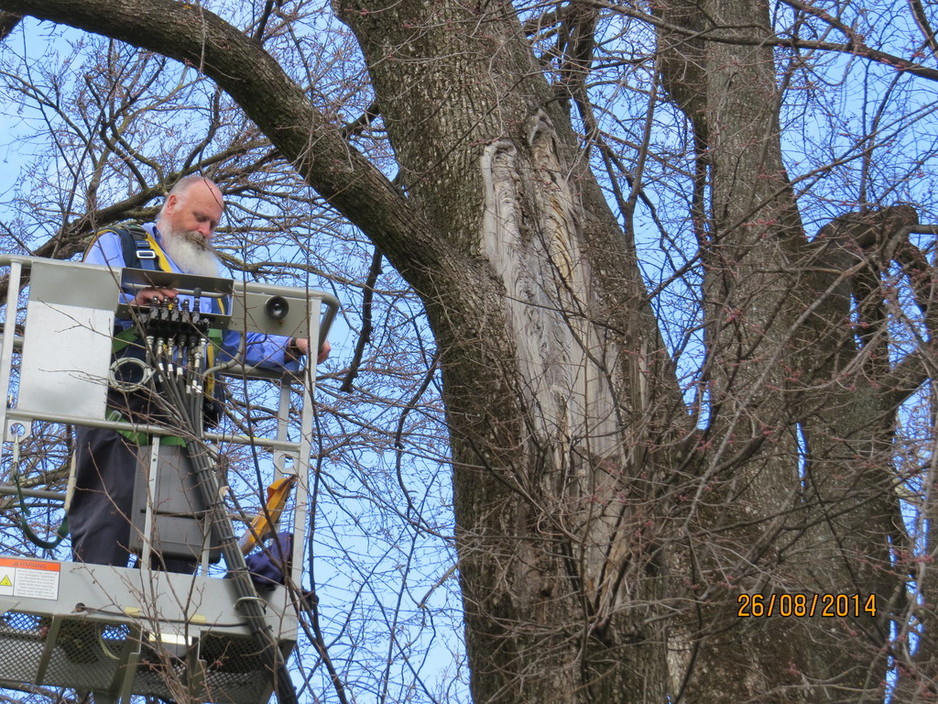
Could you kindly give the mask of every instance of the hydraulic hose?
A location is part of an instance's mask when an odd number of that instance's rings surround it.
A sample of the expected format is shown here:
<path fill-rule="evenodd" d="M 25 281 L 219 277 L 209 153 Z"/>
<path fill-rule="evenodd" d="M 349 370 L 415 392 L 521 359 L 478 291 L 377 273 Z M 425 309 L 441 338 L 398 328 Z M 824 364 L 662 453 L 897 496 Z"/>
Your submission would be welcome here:
<path fill-rule="evenodd" d="M 204 419 L 204 371 L 207 358 L 206 352 L 208 321 L 198 313 L 198 291 L 192 313 L 185 302 L 180 308 L 171 300 L 151 309 L 143 319 L 150 361 L 155 371 L 156 394 L 166 402 L 168 415 L 185 441 L 186 452 L 190 460 L 198 493 L 205 511 L 200 519 L 207 534 L 214 534 L 219 543 L 236 598 L 235 607 L 250 630 L 254 644 L 266 665 L 275 676 L 275 691 L 279 704 L 298 704 L 296 690 L 277 642 L 265 618 L 265 601 L 257 594 L 221 493 L 212 452 L 203 439 Z"/>

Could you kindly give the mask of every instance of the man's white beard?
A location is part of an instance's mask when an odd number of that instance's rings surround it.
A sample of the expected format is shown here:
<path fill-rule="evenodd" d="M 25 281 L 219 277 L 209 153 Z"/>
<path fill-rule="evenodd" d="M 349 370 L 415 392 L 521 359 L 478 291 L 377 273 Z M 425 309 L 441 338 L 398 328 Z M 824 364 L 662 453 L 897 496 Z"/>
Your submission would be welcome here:
<path fill-rule="evenodd" d="M 170 257 L 183 272 L 193 274 L 205 276 L 219 276 L 219 262 L 208 241 L 197 232 L 179 231 L 167 228 L 167 230 L 161 230 L 163 248 Z"/>

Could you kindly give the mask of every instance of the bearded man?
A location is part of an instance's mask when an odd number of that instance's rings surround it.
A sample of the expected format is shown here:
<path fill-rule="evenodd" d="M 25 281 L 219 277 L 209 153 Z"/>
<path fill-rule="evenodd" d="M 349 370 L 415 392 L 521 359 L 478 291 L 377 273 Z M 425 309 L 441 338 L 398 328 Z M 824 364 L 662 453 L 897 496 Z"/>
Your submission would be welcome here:
<path fill-rule="evenodd" d="M 77 433 L 76 486 L 68 511 L 73 557 L 76 561 L 124 566 L 128 563 L 131 525 L 130 518 L 136 476 L 138 439 L 135 434 L 104 428 L 80 427 Z M 182 178 L 170 191 L 155 223 L 105 230 L 98 235 L 86 253 L 85 262 L 119 269 L 128 266 L 140 267 L 139 258 L 155 259 L 161 270 L 205 276 L 220 276 L 220 265 L 210 242 L 225 209 L 222 194 L 212 181 L 199 175 Z M 118 365 L 116 376 L 126 390 L 108 389 L 109 416 L 146 424 L 161 416 L 158 400 L 121 373 L 142 374 L 140 365 Z M 309 353 L 308 340 L 251 333 L 245 336 L 244 363 L 286 370 L 297 368 L 299 356 Z M 133 321 L 118 321 L 116 334 L 123 342 L 115 356 L 145 358 L 145 351 L 135 333 Z M 156 305 L 177 295 L 174 289 L 146 288 L 126 296 L 130 305 Z M 180 572 L 192 572 L 195 563 L 192 559 L 155 557 L 155 567 Z M 232 355 L 240 348 L 241 334 L 227 330 L 221 347 Z M 213 299 L 204 296 L 198 301 L 203 313 L 212 312 Z M 217 399 L 207 399 L 207 414 L 217 413 Z M 318 353 L 320 363 L 329 355 L 328 341 Z M 130 261 L 132 252 L 138 261 Z"/>

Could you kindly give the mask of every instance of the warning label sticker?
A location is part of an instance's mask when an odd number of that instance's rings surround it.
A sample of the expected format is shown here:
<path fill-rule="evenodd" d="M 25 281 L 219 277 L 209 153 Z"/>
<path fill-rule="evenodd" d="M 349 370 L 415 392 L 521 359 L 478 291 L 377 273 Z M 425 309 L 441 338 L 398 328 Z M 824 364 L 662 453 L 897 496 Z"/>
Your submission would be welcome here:
<path fill-rule="evenodd" d="M 0 557 L 0 596 L 10 596 L 56 600 L 58 597 L 60 574 L 60 563 Z"/>

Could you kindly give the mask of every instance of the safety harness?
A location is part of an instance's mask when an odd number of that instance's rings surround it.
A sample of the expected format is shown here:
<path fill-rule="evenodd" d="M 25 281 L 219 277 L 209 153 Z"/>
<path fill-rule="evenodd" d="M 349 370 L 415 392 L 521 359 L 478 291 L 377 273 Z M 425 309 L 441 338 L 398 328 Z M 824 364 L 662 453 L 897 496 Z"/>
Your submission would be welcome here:
<path fill-rule="evenodd" d="M 103 230 L 100 234 L 112 232 L 118 235 L 121 239 L 122 253 L 125 266 L 131 268 L 139 268 L 151 270 L 173 271 L 169 261 L 162 249 L 151 234 L 144 228 L 138 224 L 126 224 L 117 229 L 111 229 Z"/>

